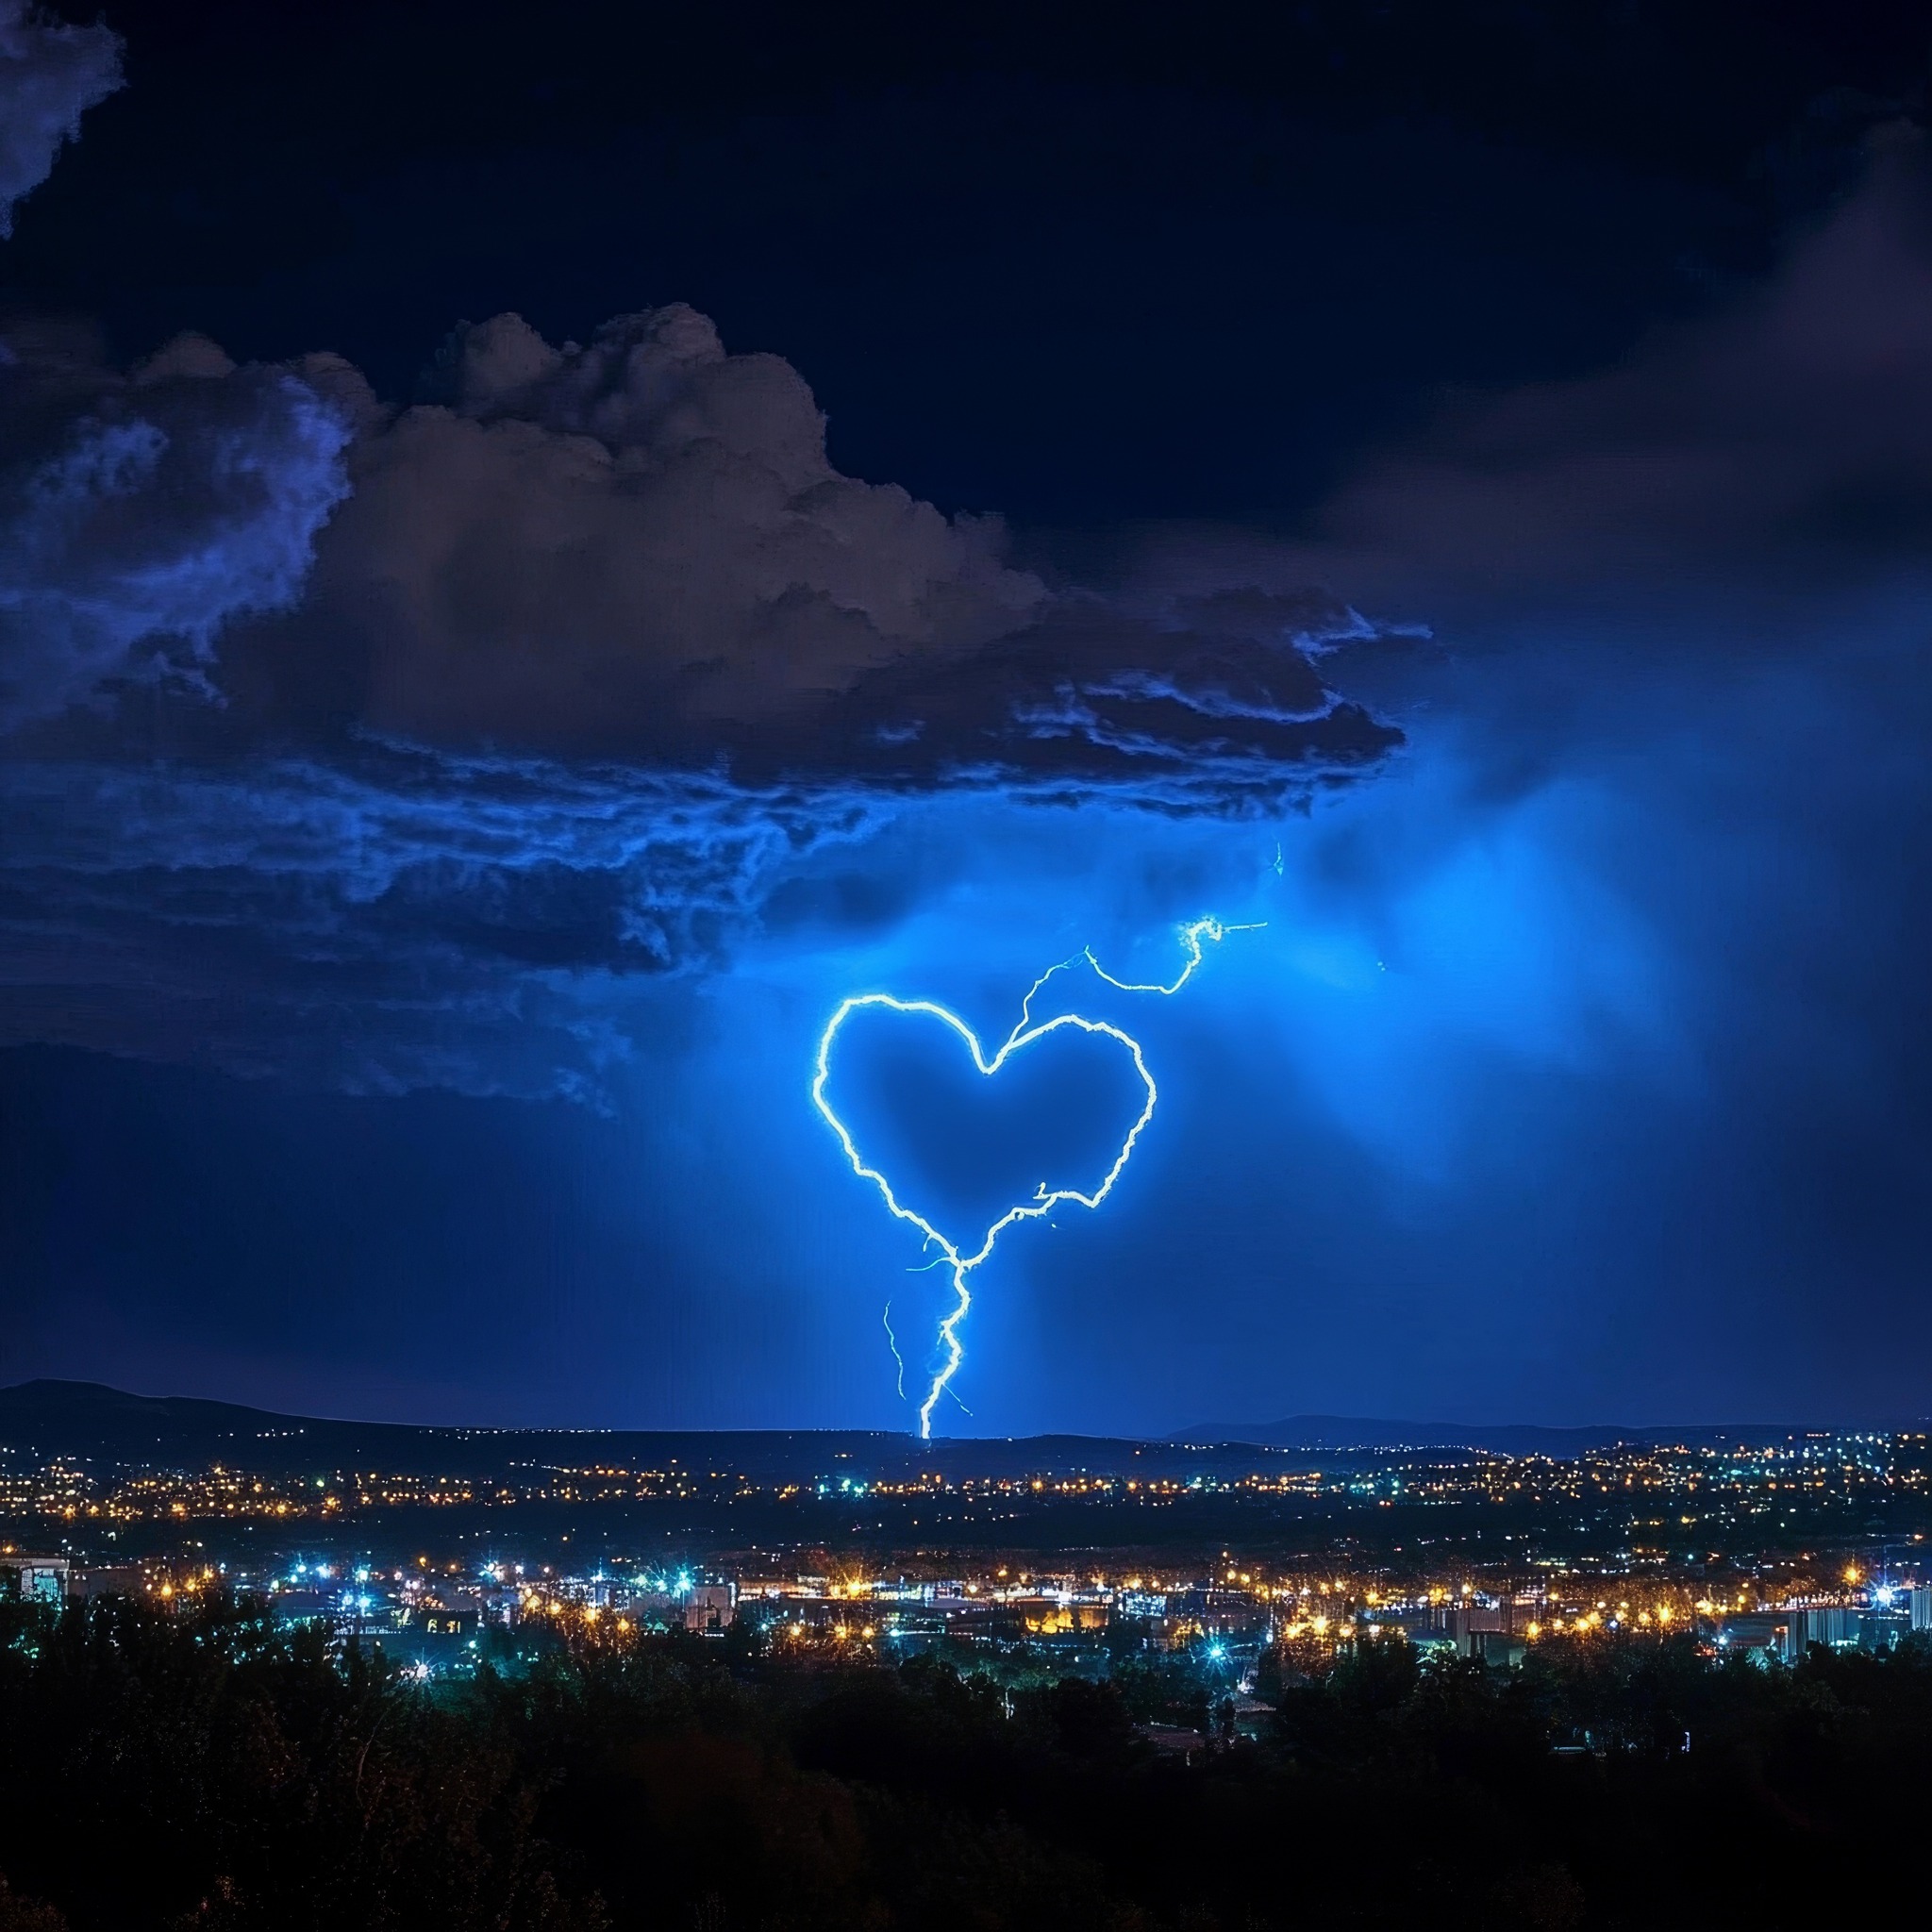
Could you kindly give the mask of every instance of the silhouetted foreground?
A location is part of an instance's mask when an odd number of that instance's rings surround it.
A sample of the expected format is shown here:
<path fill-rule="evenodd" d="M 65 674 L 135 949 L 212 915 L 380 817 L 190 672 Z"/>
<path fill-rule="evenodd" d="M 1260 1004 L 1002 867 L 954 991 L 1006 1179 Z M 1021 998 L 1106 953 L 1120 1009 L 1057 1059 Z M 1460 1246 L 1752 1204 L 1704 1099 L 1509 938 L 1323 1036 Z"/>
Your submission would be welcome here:
<path fill-rule="evenodd" d="M 1464 1662 L 1426 1666 L 1394 1642 L 1343 1660 L 1323 1683 L 1285 1690 L 1273 1735 L 1181 1757 L 1137 1734 L 1136 1717 L 1224 1722 L 1177 1666 L 1008 1690 L 930 1660 L 863 1669 L 759 1657 L 749 1636 L 561 1649 L 530 1670 L 428 1689 L 229 1603 L 170 1618 L 110 1598 L 54 1613 L 0 1607 L 0 1932 L 121 1932 L 177 1926 L 505 1932 L 638 1926 L 682 1932 L 1205 1932 L 1325 1924 L 1574 1927 L 1790 1924 L 1806 1898 L 1855 1902 L 1862 1918 L 1918 1895 L 1911 1857 L 1932 1792 L 1932 1650 L 1916 1640 L 1889 1657 L 1817 1653 L 1792 1672 L 1702 1658 L 1689 1641 L 1541 1643 L 1514 1675 Z"/>

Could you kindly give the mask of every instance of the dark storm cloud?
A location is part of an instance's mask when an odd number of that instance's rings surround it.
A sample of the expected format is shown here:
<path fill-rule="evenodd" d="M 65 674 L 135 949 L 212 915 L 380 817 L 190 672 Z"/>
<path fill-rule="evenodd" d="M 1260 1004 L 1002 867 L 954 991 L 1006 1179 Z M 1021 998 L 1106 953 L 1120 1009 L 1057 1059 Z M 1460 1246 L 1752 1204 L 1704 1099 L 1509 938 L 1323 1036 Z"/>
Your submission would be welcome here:
<path fill-rule="evenodd" d="M 442 397 L 384 422 L 349 370 L 308 371 L 369 425 L 353 457 L 355 493 L 321 541 L 312 589 L 297 618 L 230 644 L 231 685 L 299 712 L 310 700 L 299 678 L 349 679 L 341 699 L 370 729 L 428 744 L 694 765 L 727 758 L 735 772 L 920 790 L 970 778 L 1095 790 L 1172 808 L 1227 811 L 1305 791 L 1322 773 L 1374 761 L 1396 736 L 1334 701 L 1315 670 L 1315 652 L 1369 629 L 1331 599 L 1307 594 L 1241 611 L 1204 601 L 1141 613 L 1050 592 L 1037 575 L 1008 566 L 998 519 L 944 515 L 898 488 L 842 476 L 826 459 L 824 420 L 799 373 L 774 355 L 727 355 L 707 318 L 675 306 L 610 322 L 588 346 L 552 347 L 514 315 L 458 331 L 437 374 Z"/>
<path fill-rule="evenodd" d="M 185 337 L 126 375 L 104 367 L 75 331 L 14 329 L 0 345 L 0 731 L 58 713 L 128 680 L 206 679 L 219 631 L 236 615 L 285 607 L 300 592 L 316 530 L 346 491 L 341 457 L 348 427 L 316 392 L 286 370 L 239 369 L 211 343 Z"/>
<path fill-rule="evenodd" d="M 941 791 L 1237 817 L 1282 808 L 1374 764 L 1400 736 L 1327 689 L 1324 658 L 1376 632 L 1325 593 L 1188 595 L 1124 604 L 1062 591 L 1006 564 L 996 519 L 948 518 L 898 489 L 843 477 L 825 459 L 824 422 L 799 375 L 775 356 L 727 356 L 706 318 L 675 307 L 618 320 L 586 347 L 553 348 L 513 316 L 458 331 L 434 377 L 440 398 L 390 414 L 340 358 L 246 370 L 192 338 L 121 377 L 58 337 L 15 336 L 0 599 L 12 753 L 0 771 L 8 831 L 0 861 L 0 1036 L 293 1074 L 346 1086 L 587 1093 L 627 1047 L 614 1009 L 625 987 L 721 963 L 800 859 Z"/>
<path fill-rule="evenodd" d="M 1324 509 L 1318 552 L 1296 554 L 1287 568 L 1307 569 L 1317 558 L 1357 593 L 1428 600 L 1432 608 L 1596 603 L 1601 608 L 1754 583 L 1767 590 L 1843 585 L 1921 556 L 1932 535 L 1932 189 L 1919 134 L 1899 127 L 1878 136 L 1864 187 L 1792 248 L 1779 275 L 1715 317 L 1660 331 L 1619 367 L 1583 380 L 1532 385 L 1452 405 L 1426 437 L 1362 471 Z"/>
<path fill-rule="evenodd" d="M 459 331 L 444 361 L 448 404 L 415 407 L 369 437 L 358 454 L 356 495 L 325 549 L 309 612 L 321 650 L 352 650 L 366 666 L 366 720 L 378 728 L 438 743 L 501 741 L 566 754 L 664 755 L 822 711 L 860 672 L 911 652 L 955 658 L 1026 622 L 1046 599 L 1040 581 L 999 562 L 997 526 L 948 519 L 895 488 L 840 476 L 824 457 L 823 420 L 798 373 L 773 355 L 726 356 L 708 319 L 675 306 L 611 323 L 588 347 L 552 348 L 514 315 Z"/>
<path fill-rule="evenodd" d="M 1274 594 L 1251 590 L 1165 596 L 1143 606 L 1076 594 L 1061 597 L 1034 629 L 974 653 L 970 662 L 929 667 L 913 659 L 871 675 L 855 684 L 843 758 L 849 769 L 941 780 L 979 777 L 1039 803 L 1110 800 L 1174 814 L 1239 817 L 1281 810 L 1306 799 L 1314 786 L 1345 782 L 1372 768 L 1402 742 L 1400 731 L 1331 690 L 1323 658 L 1368 643 L 1400 639 L 1320 590 Z"/>
<path fill-rule="evenodd" d="M 63 1043 L 298 1077 L 362 1091 L 441 1086 L 473 1091 L 595 1096 L 601 1077 L 634 1050 L 607 999 L 621 985 L 718 959 L 754 915 L 761 885 L 789 859 L 865 830 L 867 809 L 857 799 L 585 764 L 446 756 L 368 742 L 325 760 L 255 756 L 196 765 L 16 760 L 0 773 L 8 836 L 0 853 L 0 1039 Z"/>
<path fill-rule="evenodd" d="M 14 206 L 45 179 L 63 142 L 77 137 L 82 114 L 122 86 L 120 38 L 104 25 L 70 25 L 46 15 L 25 0 L 0 0 L 0 239 L 11 235 Z"/>

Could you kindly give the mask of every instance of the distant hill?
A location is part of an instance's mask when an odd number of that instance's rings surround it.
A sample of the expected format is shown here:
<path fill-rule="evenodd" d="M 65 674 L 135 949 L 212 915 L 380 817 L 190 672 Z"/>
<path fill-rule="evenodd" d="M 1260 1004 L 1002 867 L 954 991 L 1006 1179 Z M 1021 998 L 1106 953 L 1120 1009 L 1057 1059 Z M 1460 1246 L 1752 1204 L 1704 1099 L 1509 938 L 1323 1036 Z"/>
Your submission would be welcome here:
<path fill-rule="evenodd" d="M 0 1447 L 126 1468 L 198 1470 L 218 1462 L 267 1474 L 310 1475 L 344 1471 L 489 1478 L 535 1468 L 605 1466 L 742 1474 L 758 1481 L 897 1478 L 924 1470 L 953 1476 L 998 1477 L 1057 1473 L 1116 1474 L 1166 1477 L 1243 1472 L 1268 1451 L 1256 1444 L 1215 1446 L 1061 1435 L 1015 1439 L 945 1439 L 924 1444 L 908 1434 L 874 1431 L 621 1431 L 434 1427 L 288 1415 L 214 1401 L 137 1395 L 99 1384 L 40 1379 L 0 1390 Z"/>
<path fill-rule="evenodd" d="M 237 1405 L 181 1397 L 157 1398 L 133 1394 L 101 1384 L 41 1378 L 0 1390 L 0 1441 L 16 1447 L 41 1447 L 51 1453 L 142 1453 L 283 1435 L 302 1424 L 293 1419 Z"/>
<path fill-rule="evenodd" d="M 623 1457 L 629 1466 L 716 1468 L 756 1475 L 790 1473 L 805 1462 L 837 1468 L 841 1461 L 906 1456 L 908 1439 L 877 1432 L 630 1432 L 434 1427 L 288 1415 L 214 1401 L 136 1395 L 100 1384 L 43 1379 L 0 1389 L 0 1444 L 36 1453 L 122 1464 L 199 1468 L 223 1460 L 275 1474 L 353 1469 L 407 1474 L 489 1475 L 526 1463 L 580 1465 Z"/>
<path fill-rule="evenodd" d="M 357 1471 L 487 1479 L 534 1468 L 604 1466 L 741 1474 L 758 1482 L 898 1478 L 919 1471 L 981 1478 L 1059 1473 L 1171 1477 L 1238 1474 L 1294 1453 L 1335 1457 L 1404 1447 L 1571 1457 L 1619 1442 L 1707 1444 L 1777 1440 L 1794 1432 L 1789 1424 L 1551 1428 L 1526 1424 L 1472 1425 L 1307 1415 L 1274 1422 L 1202 1425 L 1157 1441 L 1063 1435 L 1010 1439 L 945 1439 L 923 1444 L 908 1434 L 875 1431 L 638 1431 L 436 1427 L 290 1415 L 216 1401 L 139 1395 L 93 1383 L 38 1379 L 0 1390 L 0 1448 L 126 1468 L 201 1470 L 218 1462 L 273 1475 Z"/>
<path fill-rule="evenodd" d="M 1213 1424 L 1176 1432 L 1169 1441 L 1205 1445 L 1241 1442 L 1283 1449 L 1375 1449 L 1426 1447 L 1489 1450 L 1500 1454 L 1568 1457 L 1618 1443 L 1714 1445 L 1727 1442 L 1776 1441 L 1802 1430 L 1802 1425 L 1758 1423 L 1685 1425 L 1607 1424 L 1563 1428 L 1526 1424 L 1462 1424 L 1313 1415 L 1295 1416 L 1271 1423 Z"/>

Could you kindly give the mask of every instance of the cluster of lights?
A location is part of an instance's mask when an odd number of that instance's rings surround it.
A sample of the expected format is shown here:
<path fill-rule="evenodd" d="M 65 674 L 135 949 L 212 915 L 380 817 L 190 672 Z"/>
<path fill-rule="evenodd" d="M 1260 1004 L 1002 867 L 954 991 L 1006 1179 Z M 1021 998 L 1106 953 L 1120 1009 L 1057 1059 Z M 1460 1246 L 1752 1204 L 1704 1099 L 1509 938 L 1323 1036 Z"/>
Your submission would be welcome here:
<path fill-rule="evenodd" d="M 876 1625 L 869 1623 L 858 1626 L 842 1621 L 830 1626 L 825 1633 L 836 1645 L 855 1641 L 872 1641 L 876 1634 Z M 794 1648 L 814 1638 L 818 1633 L 812 1625 L 801 1620 L 785 1620 L 774 1626 L 783 1639 Z"/>

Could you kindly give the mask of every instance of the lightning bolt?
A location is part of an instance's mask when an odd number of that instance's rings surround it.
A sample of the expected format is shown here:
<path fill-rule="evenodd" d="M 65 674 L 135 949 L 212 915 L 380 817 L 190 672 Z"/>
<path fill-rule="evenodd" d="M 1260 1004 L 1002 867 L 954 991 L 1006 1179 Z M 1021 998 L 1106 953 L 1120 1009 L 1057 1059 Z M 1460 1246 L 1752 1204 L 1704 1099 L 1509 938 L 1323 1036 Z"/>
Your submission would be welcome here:
<path fill-rule="evenodd" d="M 890 1348 L 897 1367 L 897 1389 L 901 1400 L 905 1400 L 905 1388 L 904 1384 L 905 1365 L 891 1321 L 891 1300 L 886 1305 L 882 1319 Z"/>
<path fill-rule="evenodd" d="M 892 1216 L 917 1228 L 951 1272 L 955 1304 L 938 1327 L 942 1357 L 919 1410 L 921 1439 L 930 1440 L 932 1412 L 965 1357 L 958 1330 L 972 1307 L 971 1274 L 991 1257 L 1001 1234 L 1018 1223 L 1041 1219 L 1067 1202 L 1095 1210 L 1112 1191 L 1158 1105 L 1158 1089 L 1138 1041 L 1111 1023 L 1068 1012 L 1035 1024 L 1031 1003 L 1056 974 L 1086 964 L 1100 979 L 1123 991 L 1172 996 L 1185 986 L 1205 958 L 1204 941 L 1218 943 L 1231 932 L 1260 929 L 1261 923 L 1235 925 L 1208 916 L 1177 928 L 1185 958 L 1181 970 L 1171 983 L 1127 983 L 1104 971 L 1091 946 L 1050 968 L 1034 982 L 1022 1001 L 1020 1022 L 989 1059 L 975 1032 L 953 1011 L 934 1002 L 873 992 L 849 996 L 834 1011 L 820 1039 L 810 1093 L 814 1106 L 837 1137 L 856 1175 L 874 1184 Z M 1074 1188 L 1051 1191 L 1040 1183 L 1032 1199 L 1015 1206 L 991 1225 L 970 1254 L 897 1199 L 884 1174 L 865 1164 L 850 1133 L 825 1098 L 833 1046 L 846 1021 L 856 1012 L 872 1008 L 933 1017 L 951 1028 L 967 1048 L 980 1075 L 991 1079 L 1015 1053 L 1066 1027 L 1114 1040 L 1126 1049 L 1144 1089 L 1144 1102 L 1110 1169 L 1091 1194 Z"/>
<path fill-rule="evenodd" d="M 1179 927 L 1179 935 L 1187 957 L 1181 972 L 1171 984 L 1139 984 L 1121 981 L 1103 968 L 1090 947 L 1081 956 L 1101 979 L 1122 991 L 1132 992 L 1150 992 L 1168 997 L 1177 993 L 1204 960 L 1203 938 L 1218 943 L 1230 933 L 1262 929 L 1266 922 L 1228 924 L 1208 917 Z"/>

